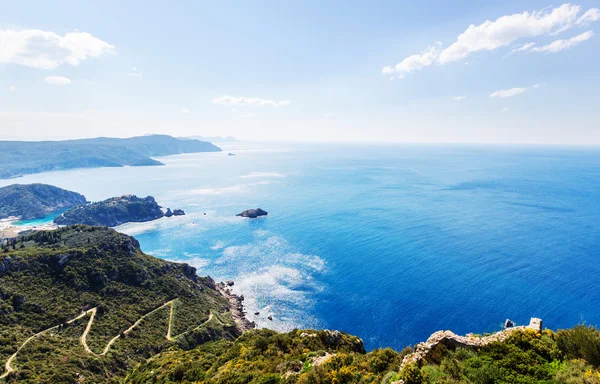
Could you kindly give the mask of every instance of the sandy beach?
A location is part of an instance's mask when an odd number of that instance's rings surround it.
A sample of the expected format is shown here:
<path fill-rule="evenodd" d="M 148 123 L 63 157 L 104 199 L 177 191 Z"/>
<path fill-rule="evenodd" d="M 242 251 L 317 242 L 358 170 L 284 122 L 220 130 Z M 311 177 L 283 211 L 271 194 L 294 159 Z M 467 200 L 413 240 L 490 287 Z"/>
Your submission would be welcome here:
<path fill-rule="evenodd" d="M 16 225 L 13 224 L 21 218 L 13 216 L 4 219 L 0 219 L 0 239 L 10 238 L 14 238 L 20 233 L 24 231 L 31 230 L 50 230 L 58 228 L 57 224 L 52 223 L 39 225 Z"/>

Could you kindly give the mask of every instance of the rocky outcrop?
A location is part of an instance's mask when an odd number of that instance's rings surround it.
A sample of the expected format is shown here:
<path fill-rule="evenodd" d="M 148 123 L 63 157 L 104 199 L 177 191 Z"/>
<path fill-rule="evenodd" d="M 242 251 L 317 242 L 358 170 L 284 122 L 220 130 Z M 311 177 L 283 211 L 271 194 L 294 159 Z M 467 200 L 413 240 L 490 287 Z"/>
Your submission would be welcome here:
<path fill-rule="evenodd" d="M 450 331 L 438 331 L 431 335 L 427 341 L 417 344 L 413 353 L 405 356 L 400 367 L 400 371 L 406 364 L 414 363 L 418 364 L 422 360 L 427 358 L 428 354 L 440 344 L 442 344 L 449 348 L 454 349 L 458 347 L 465 348 L 479 348 L 494 342 L 501 342 L 507 339 L 514 331 L 529 329 L 539 332 L 542 330 L 542 320 L 538 318 L 531 318 L 530 322 L 528 326 L 514 326 L 503 330 L 488 336 L 481 337 L 470 334 L 464 336 L 460 336 Z"/>
<path fill-rule="evenodd" d="M 246 210 L 241 213 L 235 216 L 239 216 L 249 218 L 255 218 L 268 215 L 268 212 L 265 211 L 260 208 L 256 208 L 258 209 L 252 209 Z"/>
<path fill-rule="evenodd" d="M 231 292 L 230 287 L 233 286 L 233 281 L 229 280 L 226 282 L 221 282 L 216 285 L 217 290 L 228 300 L 231 313 L 233 317 L 237 327 L 242 333 L 248 330 L 252 329 L 256 327 L 255 323 L 250 321 L 245 317 L 246 313 L 243 305 L 244 297 L 243 295 L 236 295 Z"/>
<path fill-rule="evenodd" d="M 178 216 L 182 216 L 186 214 L 185 213 L 182 209 L 174 209 L 172 212 L 170 208 L 167 208 L 167 209 L 164 215 L 166 217 Z"/>

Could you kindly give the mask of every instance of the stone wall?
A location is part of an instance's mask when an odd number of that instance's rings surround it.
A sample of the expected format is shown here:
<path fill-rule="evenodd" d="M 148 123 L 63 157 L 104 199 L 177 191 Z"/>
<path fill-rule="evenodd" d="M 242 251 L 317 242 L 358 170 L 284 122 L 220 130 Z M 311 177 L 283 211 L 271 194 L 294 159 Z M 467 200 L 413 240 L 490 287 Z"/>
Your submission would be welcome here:
<path fill-rule="evenodd" d="M 531 318 L 529 325 L 525 326 L 517 326 L 508 328 L 488 336 L 481 337 L 470 334 L 464 336 L 460 336 L 450 331 L 438 331 L 431 335 L 426 342 L 416 344 L 414 352 L 404 357 L 400 367 L 400 371 L 406 364 L 413 363 L 417 363 L 426 358 L 428 354 L 440 344 L 442 344 L 450 348 L 454 349 L 458 347 L 467 348 L 475 348 L 484 346 L 497 341 L 502 342 L 508 338 L 515 330 L 531 329 L 541 333 L 542 327 L 542 320 L 538 318 Z M 403 382 L 395 382 L 400 384 Z"/>

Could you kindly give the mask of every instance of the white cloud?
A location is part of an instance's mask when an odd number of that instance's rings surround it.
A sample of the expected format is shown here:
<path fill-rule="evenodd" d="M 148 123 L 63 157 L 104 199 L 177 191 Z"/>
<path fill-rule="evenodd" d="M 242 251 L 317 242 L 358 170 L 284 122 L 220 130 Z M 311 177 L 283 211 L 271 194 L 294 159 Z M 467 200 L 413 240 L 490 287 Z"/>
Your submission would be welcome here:
<path fill-rule="evenodd" d="M 568 39 L 556 40 L 547 45 L 533 48 L 530 51 L 534 52 L 555 53 L 572 47 L 577 45 L 580 43 L 590 39 L 595 34 L 591 30 L 583 33 L 574 37 Z"/>
<path fill-rule="evenodd" d="M 419 54 L 409 56 L 395 66 L 394 71 L 400 75 L 420 70 L 425 67 L 435 64 L 442 65 L 466 58 L 472 53 L 483 51 L 491 51 L 514 44 L 519 39 L 550 35 L 555 35 L 571 28 L 589 24 L 600 19 L 600 10 L 594 8 L 587 11 L 580 16 L 581 7 L 577 5 L 564 4 L 559 7 L 551 9 L 547 8 L 538 11 L 502 16 L 493 21 L 488 20 L 478 25 L 471 25 L 457 37 L 456 41 L 444 49 L 440 48 L 441 43 L 429 47 Z M 530 49 L 535 43 L 531 42 L 520 46 L 516 51 Z M 384 75 L 390 75 L 390 66 L 386 66 L 381 70 Z M 522 48 L 528 44 L 529 48 Z"/>
<path fill-rule="evenodd" d="M 455 99 L 453 100 L 460 101 L 466 99 L 466 96 L 457 96 L 453 98 Z"/>
<path fill-rule="evenodd" d="M 183 114 L 189 114 L 191 111 L 188 109 L 184 109 L 186 108 L 182 109 L 179 111 Z"/>
<path fill-rule="evenodd" d="M 385 74 L 390 74 L 394 72 L 394 69 L 390 66 L 386 66 L 382 68 L 382 74 L 387 75 Z"/>
<path fill-rule="evenodd" d="M 76 66 L 89 57 L 97 57 L 103 54 L 115 53 L 114 46 L 87 33 L 77 32 L 71 32 L 61 36 L 53 32 L 38 30 L 9 30 L 0 30 L 0 62 L 17 64 L 35 68 L 52 69 L 64 63 Z"/>
<path fill-rule="evenodd" d="M 496 91 L 490 94 L 489 97 L 492 98 L 504 98 L 516 96 L 521 94 L 528 90 L 532 89 L 536 89 L 540 87 L 542 85 L 539 83 L 537 83 L 530 87 L 517 87 L 509 89 Z"/>
<path fill-rule="evenodd" d="M 277 107 L 284 106 L 288 106 L 292 103 L 288 100 L 283 100 L 279 101 L 263 99 L 252 97 L 234 97 L 225 95 L 220 97 L 214 98 L 212 101 L 213 104 L 229 105 L 250 106 L 268 106 Z"/>
<path fill-rule="evenodd" d="M 488 96 L 491 98 L 501 98 L 512 97 L 523 93 L 528 89 L 526 88 L 511 88 L 511 89 L 495 91 Z"/>
<path fill-rule="evenodd" d="M 9 86 L 8 89 L 9 92 L 15 92 L 17 89 L 17 87 L 15 86 Z"/>
<path fill-rule="evenodd" d="M 439 48 L 436 46 L 430 46 L 422 52 L 418 54 L 413 55 L 406 58 L 395 66 L 395 72 L 399 74 L 400 78 L 401 78 L 407 73 L 420 70 L 424 67 L 433 64 L 438 57 L 440 52 Z M 392 68 L 390 67 L 384 67 L 387 68 Z"/>
<path fill-rule="evenodd" d="M 517 53 L 518 52 L 527 51 L 537 44 L 534 42 L 530 42 L 518 46 L 512 49 L 510 53 L 511 54 Z"/>
<path fill-rule="evenodd" d="M 577 20 L 576 24 L 586 26 L 590 24 L 599 20 L 600 20 L 600 9 L 596 8 L 592 8 L 587 11 Z"/>
<path fill-rule="evenodd" d="M 50 85 L 56 85 L 61 86 L 71 84 L 72 81 L 68 78 L 59 76 L 49 76 L 44 79 L 44 82 Z"/>

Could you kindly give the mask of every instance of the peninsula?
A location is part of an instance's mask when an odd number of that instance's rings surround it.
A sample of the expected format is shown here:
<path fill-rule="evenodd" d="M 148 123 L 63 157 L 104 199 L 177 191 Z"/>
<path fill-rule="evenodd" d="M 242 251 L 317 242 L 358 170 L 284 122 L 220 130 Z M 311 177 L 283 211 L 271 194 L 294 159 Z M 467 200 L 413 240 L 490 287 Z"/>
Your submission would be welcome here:
<path fill-rule="evenodd" d="M 141 198 L 134 195 L 125 195 L 123 196 L 110 198 L 103 201 L 92 203 L 71 208 L 55 218 L 54 223 L 58 225 L 63 225 L 84 224 L 89 225 L 113 227 L 130 222 L 144 222 L 154 220 L 165 216 L 160 206 L 152 196 Z M 171 215 L 175 215 L 170 210 L 166 211 Z"/>
<path fill-rule="evenodd" d="M 205 152 L 218 152 L 222 150 L 209 142 L 189 139 L 180 139 L 165 135 L 152 135 L 148 136 L 125 138 L 100 138 L 60 141 L 42 141 L 38 142 L 22 141 L 0 141 L 0 178 L 6 179 L 34 173 L 79 168 L 141 166 L 155 166 L 164 164 L 151 157 L 179 154 Z"/>

